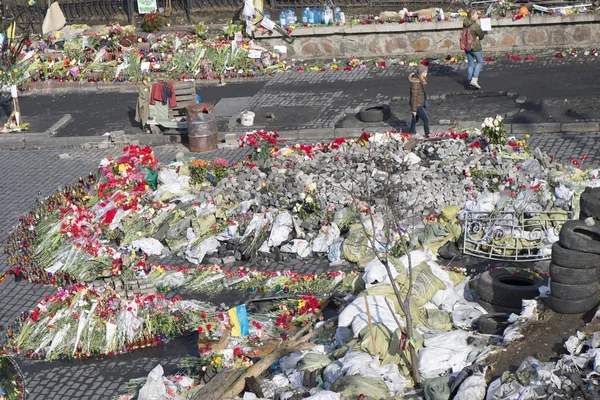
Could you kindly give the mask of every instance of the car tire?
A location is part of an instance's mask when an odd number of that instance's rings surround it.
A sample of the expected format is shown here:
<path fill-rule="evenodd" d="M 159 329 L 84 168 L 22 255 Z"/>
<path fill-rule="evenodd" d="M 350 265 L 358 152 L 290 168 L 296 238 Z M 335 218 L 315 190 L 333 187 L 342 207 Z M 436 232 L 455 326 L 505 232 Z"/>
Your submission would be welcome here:
<path fill-rule="evenodd" d="M 598 282 L 594 281 L 590 283 L 584 284 L 567 284 L 550 281 L 550 292 L 552 296 L 558 298 L 568 300 L 576 300 L 583 299 L 589 297 L 598 293 Z"/>
<path fill-rule="evenodd" d="M 391 110 L 389 105 L 385 104 L 375 104 L 363 108 L 359 111 L 358 115 L 358 119 L 363 122 L 381 122 L 386 120 L 391 117 Z"/>
<path fill-rule="evenodd" d="M 523 299 L 531 300 L 539 295 L 539 288 L 545 280 L 526 271 L 521 271 L 513 273 L 504 268 L 498 268 L 482 273 L 479 277 L 477 291 L 481 299 L 494 305 L 516 309 L 521 309 Z"/>
<path fill-rule="evenodd" d="M 574 300 L 570 300 L 562 299 L 551 296 L 549 300 L 549 305 L 551 309 L 557 313 L 562 314 L 582 314 L 587 312 L 593 309 L 598 303 L 598 293 L 591 296 L 583 299 Z"/>
<path fill-rule="evenodd" d="M 508 313 L 491 313 L 482 315 L 478 318 L 476 323 L 478 332 L 485 334 L 494 334 L 501 335 L 504 331 L 510 324 L 508 321 L 510 314 Z"/>
<path fill-rule="evenodd" d="M 574 285 L 581 284 L 585 284 L 591 282 L 600 280 L 600 268 L 594 268 L 580 269 L 561 266 L 551 262 L 549 267 L 550 277 L 552 282 Z"/>
<path fill-rule="evenodd" d="M 592 226 L 587 226 L 583 221 L 577 220 L 571 220 L 564 223 L 559 235 L 559 240 L 562 246 L 572 250 L 589 253 L 600 254 L 600 227 Z"/>
<path fill-rule="evenodd" d="M 480 299 L 477 303 L 489 313 L 502 313 L 509 314 L 509 315 L 513 313 L 519 315 L 521 314 L 522 308 L 514 308 L 506 307 L 495 305 Z"/>
<path fill-rule="evenodd" d="M 552 262 L 563 267 L 577 269 L 591 269 L 600 267 L 600 255 L 592 253 L 581 252 L 569 249 L 565 247 L 559 242 L 555 242 L 552 246 Z"/>

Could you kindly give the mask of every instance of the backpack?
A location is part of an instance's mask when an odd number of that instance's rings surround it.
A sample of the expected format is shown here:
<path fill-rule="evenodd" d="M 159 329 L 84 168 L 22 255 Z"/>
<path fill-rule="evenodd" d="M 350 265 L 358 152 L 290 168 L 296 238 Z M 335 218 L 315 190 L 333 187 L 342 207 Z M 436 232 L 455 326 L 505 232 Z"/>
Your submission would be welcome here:
<path fill-rule="evenodd" d="M 460 42 L 460 46 L 461 50 L 472 51 L 475 47 L 475 40 L 472 34 L 471 29 L 469 26 L 461 31 Z"/>

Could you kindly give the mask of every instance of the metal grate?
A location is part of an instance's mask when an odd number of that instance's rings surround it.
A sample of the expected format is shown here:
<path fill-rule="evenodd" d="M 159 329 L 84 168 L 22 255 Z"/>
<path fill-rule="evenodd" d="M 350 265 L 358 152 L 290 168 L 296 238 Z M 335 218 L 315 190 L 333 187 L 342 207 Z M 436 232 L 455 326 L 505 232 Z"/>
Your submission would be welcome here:
<path fill-rule="evenodd" d="M 518 261 L 533 261 L 550 259 L 549 255 L 544 255 L 541 250 L 557 238 L 563 223 L 571 217 L 572 212 L 558 211 L 539 213 L 537 217 L 525 218 L 523 213 L 518 214 L 513 212 L 487 213 L 468 213 L 461 222 L 463 226 L 463 254 L 497 260 Z"/>

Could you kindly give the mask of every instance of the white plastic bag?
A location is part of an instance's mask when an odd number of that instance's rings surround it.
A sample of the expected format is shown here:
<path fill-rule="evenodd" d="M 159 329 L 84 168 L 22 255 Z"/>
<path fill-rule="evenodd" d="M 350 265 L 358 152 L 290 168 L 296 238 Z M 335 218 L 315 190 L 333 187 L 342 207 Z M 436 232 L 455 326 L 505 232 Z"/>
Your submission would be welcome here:
<path fill-rule="evenodd" d="M 161 400 L 167 397 L 167 391 L 163 379 L 164 372 L 162 367 L 159 363 L 149 374 L 146 382 L 139 392 L 138 397 L 139 400 Z"/>
<path fill-rule="evenodd" d="M 335 266 L 340 264 L 343 262 L 342 257 L 342 249 L 344 238 L 337 237 L 332 244 L 329 249 L 328 256 L 328 261 L 330 262 L 329 266 Z"/>
<path fill-rule="evenodd" d="M 218 249 L 220 245 L 219 241 L 214 237 L 210 237 L 202 242 L 196 248 L 192 249 L 188 247 L 185 253 L 185 258 L 190 262 L 197 264 L 201 263 L 203 258 L 208 254 L 214 254 Z"/>
<path fill-rule="evenodd" d="M 271 232 L 267 243 L 269 247 L 280 246 L 283 242 L 287 240 L 288 236 L 293 228 L 293 222 L 291 214 L 287 211 L 284 211 L 275 218 Z"/>
<path fill-rule="evenodd" d="M 131 245 L 134 249 L 142 251 L 148 255 L 159 255 L 163 252 L 164 247 L 159 241 L 153 238 L 142 238 L 144 239 L 139 239 L 132 242 Z"/>
<path fill-rule="evenodd" d="M 333 243 L 340 235 L 340 230 L 335 222 L 331 222 L 330 224 L 322 226 L 317 236 L 313 242 L 312 251 L 316 253 L 327 253 L 330 247 Z"/>

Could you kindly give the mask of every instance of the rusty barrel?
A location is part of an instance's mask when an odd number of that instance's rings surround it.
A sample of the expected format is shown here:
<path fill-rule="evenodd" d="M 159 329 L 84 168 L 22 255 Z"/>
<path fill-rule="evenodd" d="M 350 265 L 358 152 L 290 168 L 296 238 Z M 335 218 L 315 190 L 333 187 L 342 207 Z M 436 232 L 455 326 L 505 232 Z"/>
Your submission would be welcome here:
<path fill-rule="evenodd" d="M 214 105 L 209 103 L 198 103 L 186 107 L 188 130 L 188 134 L 190 151 L 195 152 L 203 152 L 217 149 L 218 135 L 218 131 L 215 112 L 214 114 Z"/>

